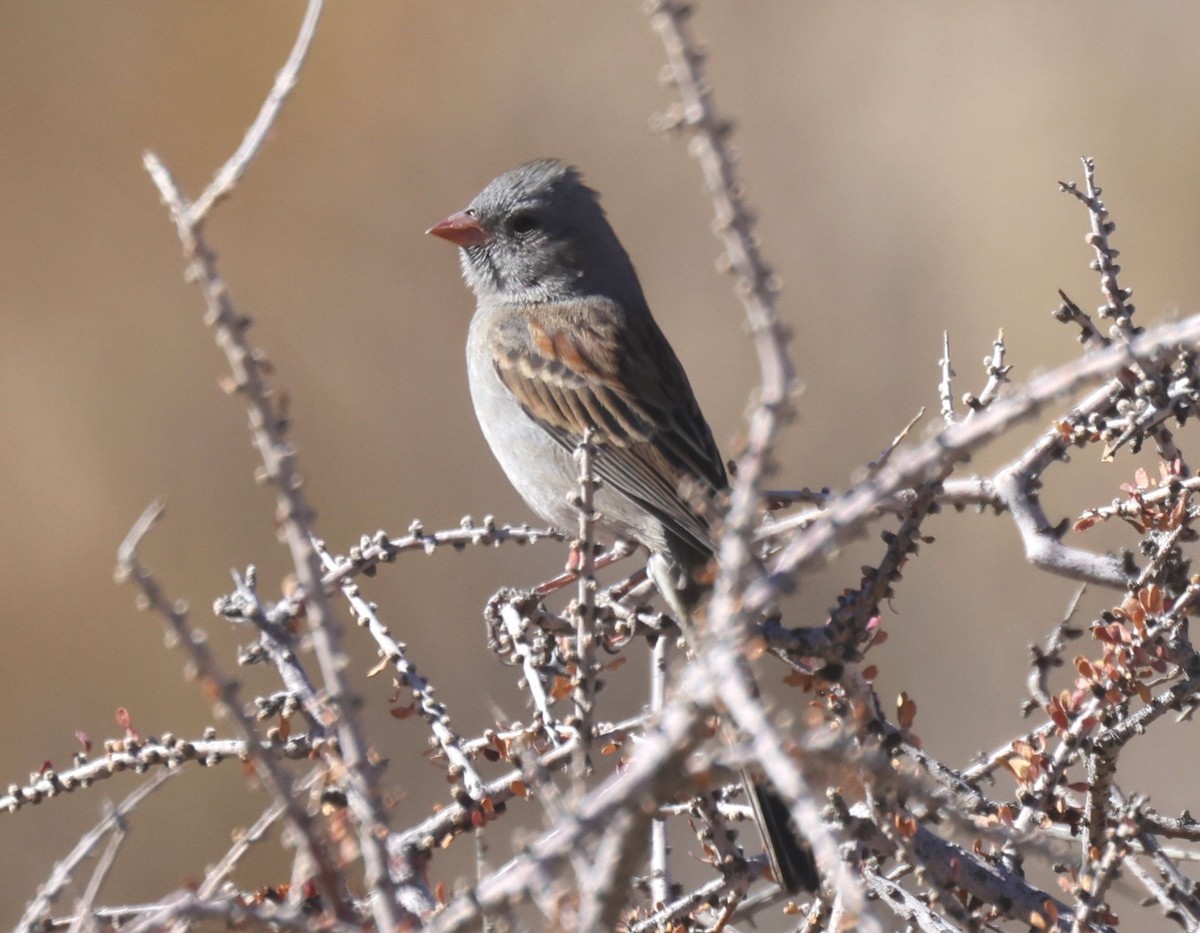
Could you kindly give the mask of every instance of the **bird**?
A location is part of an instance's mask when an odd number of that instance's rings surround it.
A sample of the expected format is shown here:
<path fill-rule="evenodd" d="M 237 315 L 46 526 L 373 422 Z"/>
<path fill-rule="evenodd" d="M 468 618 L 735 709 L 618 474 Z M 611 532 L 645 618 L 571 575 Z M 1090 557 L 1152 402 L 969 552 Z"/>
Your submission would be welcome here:
<path fill-rule="evenodd" d="M 468 380 L 474 411 L 484 436 L 509 481 L 532 510 L 552 525 L 569 528 L 578 523 L 579 466 L 573 455 L 587 437 L 590 441 L 597 527 L 611 538 L 639 543 L 649 551 L 647 573 L 688 637 L 694 614 L 710 587 L 716 542 L 710 514 L 728 484 L 725 466 L 682 364 L 650 311 L 633 263 L 610 224 L 596 192 L 585 183 L 578 169 L 559 159 L 537 159 L 493 178 L 468 204 L 426 231 L 458 246 L 463 278 L 477 300 L 467 339 Z M 818 888 L 819 878 L 811 850 L 791 829 L 786 805 L 767 784 L 749 782 L 749 791 L 777 882 L 791 893 Z"/>

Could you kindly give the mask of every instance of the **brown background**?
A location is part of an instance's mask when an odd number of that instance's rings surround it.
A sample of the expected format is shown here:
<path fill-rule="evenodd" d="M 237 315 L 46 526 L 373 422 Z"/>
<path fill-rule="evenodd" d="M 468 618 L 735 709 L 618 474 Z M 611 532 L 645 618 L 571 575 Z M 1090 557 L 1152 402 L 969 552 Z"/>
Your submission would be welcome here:
<path fill-rule="evenodd" d="M 114 547 L 153 496 L 168 496 L 169 515 L 144 552 L 171 593 L 189 599 L 224 659 L 244 637 L 208 615 L 210 601 L 229 587 L 228 569 L 256 562 L 268 594 L 286 571 L 239 408 L 216 389 L 224 364 L 201 324 L 200 295 L 182 282 L 179 246 L 139 158 L 153 147 L 194 195 L 238 142 L 293 40 L 301 4 L 4 1 L 0 7 L 0 534 L 1 779 L 22 780 L 45 759 L 66 767 L 81 729 L 97 740 L 118 733 L 112 712 L 125 705 L 142 733 L 198 734 L 212 716 L 161 641 L 159 622 L 133 612 L 132 593 L 111 583 Z M 735 140 L 767 255 L 784 279 L 782 312 L 798 334 L 794 354 L 808 386 L 780 452 L 780 485 L 843 485 L 923 404 L 935 410 L 941 330 L 950 328 L 961 392 L 982 385 L 980 360 L 1003 325 L 1017 379 L 1073 356 L 1073 335 L 1048 318 L 1061 286 L 1087 307 L 1097 299 L 1081 208 L 1055 191 L 1058 178 L 1079 178 L 1078 155 L 1096 156 L 1143 323 L 1194 305 L 1200 288 L 1196 230 L 1200 11 L 1192 4 L 795 4 L 705 4 L 698 18 L 721 108 L 739 121 Z M 470 411 L 461 352 L 471 305 L 450 250 L 421 231 L 465 202 L 494 174 L 532 156 L 559 155 L 582 166 L 639 267 L 651 304 L 689 370 L 716 434 L 729 452 L 756 372 L 729 284 L 714 273 L 708 204 L 683 146 L 648 132 L 648 117 L 671 100 L 656 81 L 664 56 L 635 4 L 338 3 L 329 7 L 298 91 L 248 178 L 208 228 L 236 301 L 259 321 L 251 337 L 268 351 L 293 402 L 294 435 L 324 535 L 337 550 L 381 526 L 399 534 L 415 516 L 432 528 L 453 526 L 466 513 L 519 521 L 530 517 L 490 459 Z M 884 697 L 905 688 L 919 703 L 917 730 L 932 750 L 955 764 L 1017 732 L 1028 644 L 1057 621 L 1074 587 L 1028 568 L 1007 519 L 943 516 L 928 527 L 939 538 L 909 569 L 879 662 Z M 405 558 L 369 588 L 465 732 L 485 723 L 491 699 L 521 716 L 521 698 L 484 645 L 478 609 L 500 583 L 532 584 L 560 565 L 560 550 L 544 547 Z M 142 810 L 107 899 L 139 900 L 198 875 L 260 807 L 235 766 L 187 774 Z M 125 776 L 87 793 L 0 818 L 0 927 L 5 927 L 102 806 L 135 785 Z M 1121 781 L 1170 811 L 1195 802 L 1193 725 L 1128 750 Z M 422 740 L 419 723 L 386 717 L 386 684 L 361 682 L 408 822 L 444 794 L 426 766 L 410 763 Z M 1134 470 L 1129 458 L 1102 467 L 1089 452 L 1075 471 L 1053 473 L 1048 502 L 1056 518 L 1111 499 Z M 791 622 L 813 624 L 876 549 L 870 542 L 806 584 L 787 610 Z M 1033 426 L 976 465 L 988 469 L 1041 428 Z M 279 880 L 268 862 L 251 862 L 248 880 Z M 359 673 L 373 655 L 352 635 Z"/>

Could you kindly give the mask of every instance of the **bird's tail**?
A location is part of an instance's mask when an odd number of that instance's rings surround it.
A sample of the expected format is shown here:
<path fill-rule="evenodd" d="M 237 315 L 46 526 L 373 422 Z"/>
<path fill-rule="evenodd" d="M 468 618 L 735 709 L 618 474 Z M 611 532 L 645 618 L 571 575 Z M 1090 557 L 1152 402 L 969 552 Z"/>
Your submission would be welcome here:
<path fill-rule="evenodd" d="M 811 848 L 796 830 L 787 805 L 767 784 L 755 782 L 743 771 L 743 781 L 765 844 L 771 867 L 777 881 L 788 893 L 795 894 L 802 890 L 815 891 L 819 888 L 820 878 Z M 681 626 L 689 651 L 695 650 L 697 636 L 695 616 L 699 602 L 711 585 L 711 577 L 698 573 L 696 569 L 708 569 L 708 561 L 699 562 L 697 566 L 685 567 L 667 554 L 652 552 L 646 568 L 649 575 Z M 727 741 L 732 741 L 732 734 L 728 734 Z"/>
<path fill-rule="evenodd" d="M 820 877 L 812 850 L 796 829 L 787 806 L 775 791 L 766 784 L 753 781 L 743 772 L 743 781 L 763 837 L 771 867 L 777 881 L 788 893 L 795 894 L 802 890 L 814 892 L 820 887 Z"/>

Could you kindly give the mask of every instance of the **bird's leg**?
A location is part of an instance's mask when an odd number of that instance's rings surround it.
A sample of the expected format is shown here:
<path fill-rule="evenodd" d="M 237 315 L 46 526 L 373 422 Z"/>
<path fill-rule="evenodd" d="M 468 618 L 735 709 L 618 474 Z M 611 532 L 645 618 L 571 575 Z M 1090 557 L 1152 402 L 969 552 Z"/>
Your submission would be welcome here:
<path fill-rule="evenodd" d="M 583 542 L 577 539 L 570 542 L 567 562 L 565 567 L 565 571 L 570 574 L 577 574 L 581 571 L 584 561 L 584 549 Z M 593 557 L 597 557 L 603 553 L 603 546 L 598 544 L 592 544 Z"/>
<path fill-rule="evenodd" d="M 609 598 L 613 600 L 623 600 L 640 587 L 647 583 L 648 577 L 646 570 L 644 569 L 637 571 L 624 580 L 608 588 L 606 592 Z M 654 586 L 651 581 L 650 587 Z"/>
<path fill-rule="evenodd" d="M 576 582 L 579 576 L 579 570 L 582 565 L 582 555 L 579 549 L 579 541 L 573 541 L 570 546 L 568 558 L 564 573 L 539 585 L 534 591 L 537 596 L 546 596 Z M 630 556 L 636 550 L 637 545 L 629 541 L 618 540 L 611 547 L 599 552 L 593 563 L 593 570 L 600 570 Z"/>

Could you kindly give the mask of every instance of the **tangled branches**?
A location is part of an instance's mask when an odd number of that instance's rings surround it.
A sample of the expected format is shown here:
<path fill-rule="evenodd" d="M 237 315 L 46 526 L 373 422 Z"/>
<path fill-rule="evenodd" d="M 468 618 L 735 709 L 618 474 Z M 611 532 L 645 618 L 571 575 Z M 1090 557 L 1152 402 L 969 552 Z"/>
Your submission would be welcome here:
<path fill-rule="evenodd" d="M 484 609 L 490 649 L 512 669 L 530 709 L 518 718 L 500 715 L 480 734 L 464 734 L 452 706 L 367 593 L 371 577 L 439 549 L 565 542 L 568 533 L 466 519 L 458 529 L 368 535 L 339 555 L 317 537 L 281 402 L 205 237 L 204 220 L 243 176 L 296 79 L 322 7 L 312 0 L 294 51 L 246 140 L 204 193 L 189 202 L 157 156 L 145 157 L 206 303 L 206 321 L 229 362 L 228 390 L 244 402 L 296 583 L 281 599 L 265 598 L 250 567 L 215 604 L 218 617 L 255 633 L 236 663 L 264 665 L 277 674 L 277 690 L 246 700 L 240 683 L 140 558 L 140 546 L 162 510 L 149 508 L 118 552 L 118 578 L 136 588 L 139 608 L 158 614 L 189 663 L 189 673 L 233 734 L 142 737 L 128 718 L 97 755 L 86 746 L 67 770 L 45 769 L 9 786 L 0 803 L 10 813 L 128 772 L 148 776 L 58 867 L 26 910 L 21 929 L 104 923 L 137 929 L 184 928 L 199 920 L 288 929 L 520 929 L 535 912 L 553 929 L 710 930 L 783 923 L 802 929 L 993 929 L 1105 931 L 1138 923 L 1112 903 L 1117 883 L 1139 887 L 1148 905 L 1184 929 L 1200 929 L 1200 894 L 1186 871 L 1200 827 L 1187 813 L 1168 817 L 1120 779 L 1125 752 L 1149 732 L 1190 717 L 1200 702 L 1200 663 L 1188 630 L 1200 587 L 1191 567 L 1197 481 L 1178 438 L 1200 399 L 1200 316 L 1151 327 L 1138 321 L 1111 241 L 1115 227 L 1088 159 L 1082 184 L 1061 185 L 1085 213 L 1103 300 L 1094 317 L 1065 295 L 1054 317 L 1078 333 L 1080 358 L 1019 383 L 1002 331 L 990 347 L 979 388 L 956 405 L 948 337 L 936 389 L 942 423 L 923 441 L 909 424 L 846 490 L 769 489 L 771 456 L 790 415 L 796 381 L 777 307 L 777 285 L 758 244 L 728 138 L 682 3 L 660 0 L 647 4 L 679 101 L 658 123 L 688 140 L 712 200 L 717 234 L 756 348 L 761 378 L 737 466 L 704 637 L 684 655 L 676 622 L 656 609 L 652 586 L 636 563 L 623 579 L 601 586 L 594 571 L 630 557 L 628 548 L 599 553 L 592 538 L 591 438 L 580 438 L 579 527 L 572 530 L 573 571 L 536 588 L 499 590 Z M 918 739 L 916 700 L 905 692 L 891 708 L 877 694 L 878 646 L 891 635 L 886 608 L 911 561 L 937 559 L 925 524 L 949 508 L 967 522 L 1013 522 L 1034 566 L 1113 593 L 1108 607 L 1085 619 L 1077 602 L 1031 652 L 1024 725 L 972 764 L 949 762 Z M 121 843 L 125 815 L 168 776 L 232 760 L 252 768 L 267 798 L 259 819 L 194 886 L 147 904 L 102 905 L 98 896 Z M 395 690 L 392 716 L 419 724 L 448 788 L 418 823 L 397 827 L 383 744 L 365 725 L 356 679 L 387 674 Z M 812 897 L 791 900 L 773 882 L 736 776 L 746 768 L 775 788 L 817 856 L 824 883 Z M 1047 478 L 1085 456 L 1118 461 L 1145 448 L 1158 454 L 1158 475 L 1136 469 L 1114 499 L 1055 522 L 1042 499 Z M 853 569 L 818 625 L 794 625 L 776 607 L 817 564 L 837 564 L 840 546 L 874 529 L 881 540 L 870 566 Z M 292 871 L 272 885 L 250 888 L 238 881 L 239 862 L 281 822 Z M 1034 418 L 1048 425 L 1019 455 L 988 476 L 965 472 L 971 457 Z M 635 715 L 617 717 L 603 688 L 628 659 L 650 662 L 645 701 Z M 473 840 L 506 854 L 468 880 L 448 873 L 442 852 Z M 51 915 L 87 858 L 108 844 L 70 917 Z M 1130 545 L 1118 555 L 1087 548 L 1089 531 L 1104 523 L 1125 525 Z M 785 674 L 794 699 L 781 711 L 761 696 L 751 675 Z M 346 659 L 355 640 L 375 650 L 377 665 L 360 672 Z M 512 814 L 538 814 L 541 826 L 519 840 Z"/>

